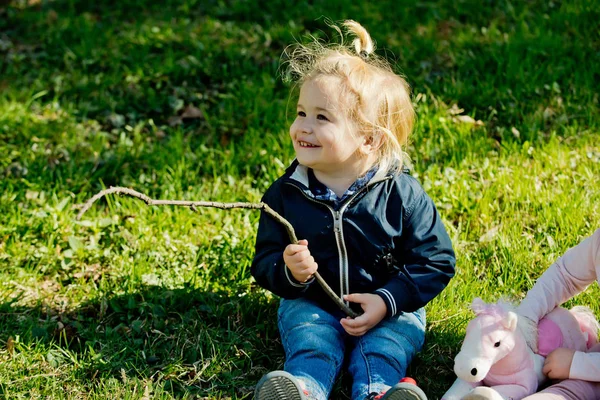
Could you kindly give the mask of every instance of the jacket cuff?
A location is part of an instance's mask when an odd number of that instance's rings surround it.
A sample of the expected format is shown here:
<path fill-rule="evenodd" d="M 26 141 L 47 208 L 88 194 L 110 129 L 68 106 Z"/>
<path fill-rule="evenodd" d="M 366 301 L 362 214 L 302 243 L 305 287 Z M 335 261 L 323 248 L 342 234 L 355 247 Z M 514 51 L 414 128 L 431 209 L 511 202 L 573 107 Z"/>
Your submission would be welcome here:
<path fill-rule="evenodd" d="M 405 311 L 414 311 L 409 309 L 409 301 L 406 299 L 410 299 L 413 294 L 412 293 L 411 287 L 401 280 L 399 279 L 394 279 L 389 282 L 382 288 L 376 290 L 375 294 L 379 295 L 384 301 L 387 307 L 387 313 L 386 317 L 395 316 L 400 314 Z"/>
<path fill-rule="evenodd" d="M 396 304 L 394 299 L 390 292 L 386 289 L 381 288 L 375 291 L 374 293 L 380 296 L 383 300 L 386 306 L 386 318 L 395 315 Z"/>

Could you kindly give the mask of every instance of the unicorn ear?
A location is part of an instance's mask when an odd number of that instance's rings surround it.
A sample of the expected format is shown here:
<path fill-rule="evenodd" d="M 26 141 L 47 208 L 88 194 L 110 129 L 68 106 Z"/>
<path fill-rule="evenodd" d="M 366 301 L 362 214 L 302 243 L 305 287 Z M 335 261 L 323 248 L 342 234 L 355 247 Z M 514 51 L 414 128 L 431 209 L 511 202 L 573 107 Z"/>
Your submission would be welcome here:
<path fill-rule="evenodd" d="M 473 310 L 476 315 L 478 315 L 484 311 L 485 309 L 486 304 L 485 303 L 481 298 L 477 297 L 475 298 L 474 298 L 471 305 L 471 309 Z"/>
<path fill-rule="evenodd" d="M 506 319 L 505 317 L 502 321 L 502 326 L 503 324 L 504 328 L 510 331 L 515 331 L 517 327 L 518 318 L 517 314 L 511 311 L 510 310 L 507 314 Z"/>

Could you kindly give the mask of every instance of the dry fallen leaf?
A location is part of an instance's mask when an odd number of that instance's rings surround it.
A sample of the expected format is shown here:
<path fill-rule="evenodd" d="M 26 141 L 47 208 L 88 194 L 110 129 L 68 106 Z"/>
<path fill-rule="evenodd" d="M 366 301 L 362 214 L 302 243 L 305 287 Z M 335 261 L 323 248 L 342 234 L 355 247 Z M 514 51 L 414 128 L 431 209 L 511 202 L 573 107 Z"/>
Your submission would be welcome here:
<path fill-rule="evenodd" d="M 203 115 L 202 110 L 193 106 L 194 105 L 188 105 L 184 110 L 180 117 L 183 119 L 198 119 L 203 118 Z"/>
<path fill-rule="evenodd" d="M 47 17 L 47 22 L 51 24 L 58 20 L 58 15 L 56 11 L 52 9 L 51 8 L 48 12 Z"/>
<path fill-rule="evenodd" d="M 171 126 L 173 126 L 181 124 L 183 121 L 181 117 L 179 116 L 171 116 L 167 121 L 167 123 Z"/>
<path fill-rule="evenodd" d="M 458 107 L 457 104 L 453 104 L 450 109 L 447 110 L 448 114 L 453 115 L 458 115 L 463 113 L 464 111 L 464 109 Z"/>
<path fill-rule="evenodd" d="M 485 124 L 480 120 L 476 120 L 470 116 L 466 115 L 460 115 L 465 111 L 463 108 L 459 108 L 457 104 L 453 104 L 446 112 L 451 116 L 452 121 L 459 123 L 465 123 L 472 124 L 475 126 L 482 126 Z"/>
<path fill-rule="evenodd" d="M 171 126 L 179 125 L 185 120 L 196 119 L 200 119 L 204 118 L 202 110 L 192 105 L 188 105 L 180 115 L 173 116 L 168 119 L 168 124 Z"/>
<path fill-rule="evenodd" d="M 476 120 L 471 117 L 467 115 L 456 115 L 454 118 L 460 122 L 473 124 L 476 126 L 482 126 L 485 124 L 480 120 Z"/>
<path fill-rule="evenodd" d="M 500 227 L 501 226 L 495 226 L 490 229 L 478 239 L 480 243 L 490 242 L 495 239 L 499 231 Z"/>
<path fill-rule="evenodd" d="M 15 345 L 13 337 L 9 337 L 6 344 L 7 349 L 8 353 L 12 356 L 14 353 L 14 349 Z"/>
<path fill-rule="evenodd" d="M 98 281 L 101 277 L 103 273 L 103 268 L 97 263 L 92 265 L 88 266 L 82 271 L 73 274 L 74 277 L 80 279 L 89 279 L 94 282 Z"/>

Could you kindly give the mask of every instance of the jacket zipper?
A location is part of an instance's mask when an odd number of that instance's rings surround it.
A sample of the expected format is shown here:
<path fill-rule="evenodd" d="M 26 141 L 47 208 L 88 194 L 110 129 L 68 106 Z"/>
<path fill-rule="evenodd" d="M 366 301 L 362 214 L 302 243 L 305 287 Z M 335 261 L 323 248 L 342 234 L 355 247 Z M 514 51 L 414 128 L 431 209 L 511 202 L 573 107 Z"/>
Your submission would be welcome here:
<path fill-rule="evenodd" d="M 334 219 L 334 232 L 338 249 L 339 261 L 340 283 L 340 300 L 341 298 L 348 307 L 350 302 L 343 300 L 343 296 L 349 294 L 349 281 L 348 277 L 349 273 L 349 266 L 346 247 L 343 234 L 343 228 L 342 219 L 343 213 L 352 201 L 361 193 L 368 188 L 377 183 L 390 179 L 391 177 L 387 176 L 362 188 L 349 198 L 346 201 L 338 211 L 334 210 L 332 207 L 325 203 L 310 197 L 299 187 L 292 183 L 287 182 L 285 183 L 295 187 L 308 199 L 316 203 L 326 206 L 330 211 Z"/>
<path fill-rule="evenodd" d="M 345 244 L 343 232 L 342 215 L 346 207 L 347 202 L 340 210 L 336 211 L 329 207 L 334 217 L 334 232 L 335 234 L 339 257 L 340 287 L 340 299 L 346 294 L 349 294 L 349 281 L 348 277 L 349 273 L 349 266 L 346 247 Z M 349 305 L 349 302 L 344 300 L 345 305 Z"/>

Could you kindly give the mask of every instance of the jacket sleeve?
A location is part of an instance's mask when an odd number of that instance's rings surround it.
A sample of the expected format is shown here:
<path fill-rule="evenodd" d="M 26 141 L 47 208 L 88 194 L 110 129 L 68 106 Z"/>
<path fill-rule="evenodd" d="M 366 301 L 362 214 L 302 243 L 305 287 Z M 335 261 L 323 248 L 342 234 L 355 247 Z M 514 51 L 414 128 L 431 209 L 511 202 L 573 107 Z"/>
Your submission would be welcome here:
<path fill-rule="evenodd" d="M 570 249 L 544 272 L 527 294 L 525 298 L 517 308 L 519 314 L 537 322 L 545 315 L 559 305 L 582 291 L 590 284 L 597 280 L 597 269 L 600 265 L 600 228 L 592 236 L 587 238 L 576 246 Z"/>
<path fill-rule="evenodd" d="M 382 297 L 388 309 L 388 316 L 396 315 L 402 312 L 412 312 L 424 306 L 444 289 L 455 272 L 455 256 L 450 239 L 431 198 L 421 189 L 414 201 L 407 207 L 403 221 L 404 226 L 401 237 L 397 238 L 396 242 L 395 259 L 400 260 L 405 264 L 397 266 L 399 272 L 388 281 L 382 288 L 378 289 L 375 293 Z"/>
<path fill-rule="evenodd" d="M 285 227 L 262 209 L 261 213 L 255 246 L 255 254 L 251 268 L 251 272 L 258 284 L 262 287 L 281 297 L 288 298 L 298 298 L 309 287 L 313 280 L 306 283 L 301 283 L 295 280 L 285 265 L 283 258 L 283 251 L 290 242 Z M 283 216 L 283 210 L 281 196 L 278 190 L 272 186 L 263 197 L 262 201 L 268 205 L 275 211 Z"/>

